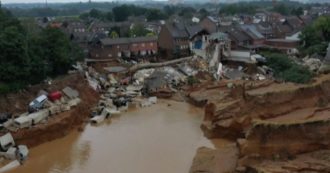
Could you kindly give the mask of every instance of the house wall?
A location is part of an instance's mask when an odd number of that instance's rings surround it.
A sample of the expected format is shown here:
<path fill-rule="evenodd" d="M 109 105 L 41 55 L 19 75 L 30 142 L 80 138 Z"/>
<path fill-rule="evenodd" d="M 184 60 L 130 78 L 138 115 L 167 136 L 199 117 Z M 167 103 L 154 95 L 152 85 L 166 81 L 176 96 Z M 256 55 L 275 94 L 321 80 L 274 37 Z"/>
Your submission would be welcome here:
<path fill-rule="evenodd" d="M 161 27 L 161 30 L 158 37 L 158 44 L 161 49 L 168 50 L 173 50 L 174 48 L 174 41 L 172 37 L 170 32 L 166 26 L 165 25 Z"/>
<path fill-rule="evenodd" d="M 145 54 L 152 51 L 153 53 L 157 53 L 158 51 L 158 46 L 157 41 L 151 41 L 147 42 L 133 43 L 124 44 L 110 45 L 106 46 L 100 45 L 95 46 L 90 49 L 90 57 L 93 58 L 98 59 L 102 59 L 117 58 L 130 55 L 131 56 L 139 54 L 139 55 L 144 56 L 140 54 Z"/>
<path fill-rule="evenodd" d="M 264 44 L 265 40 L 266 39 L 256 39 L 252 41 L 252 44 L 255 45 L 260 45 Z"/>
<path fill-rule="evenodd" d="M 177 53 L 181 54 L 179 55 L 182 56 L 188 56 L 190 52 L 190 45 L 189 47 L 190 43 L 189 45 L 190 42 L 188 38 L 178 38 L 174 40 L 174 46 L 175 44 L 174 52 L 178 51 Z"/>
<path fill-rule="evenodd" d="M 200 23 L 202 27 L 202 28 L 206 29 L 209 33 L 213 33 L 217 31 L 217 27 L 215 23 L 210 20 L 209 18 L 207 18 L 203 19 Z"/>
<path fill-rule="evenodd" d="M 290 41 L 290 42 L 283 40 L 275 40 L 277 41 L 271 40 L 266 40 L 265 43 L 265 45 L 275 48 L 284 49 L 297 48 L 299 45 L 299 41 Z"/>
<path fill-rule="evenodd" d="M 190 51 L 189 44 L 189 39 L 187 38 L 173 38 L 170 32 L 167 28 L 166 26 L 162 26 L 162 28 L 158 37 L 158 43 L 159 47 L 165 54 L 165 58 L 169 58 L 170 59 L 175 58 L 174 55 L 176 53 L 181 54 L 179 55 L 184 56 L 189 55 Z"/>

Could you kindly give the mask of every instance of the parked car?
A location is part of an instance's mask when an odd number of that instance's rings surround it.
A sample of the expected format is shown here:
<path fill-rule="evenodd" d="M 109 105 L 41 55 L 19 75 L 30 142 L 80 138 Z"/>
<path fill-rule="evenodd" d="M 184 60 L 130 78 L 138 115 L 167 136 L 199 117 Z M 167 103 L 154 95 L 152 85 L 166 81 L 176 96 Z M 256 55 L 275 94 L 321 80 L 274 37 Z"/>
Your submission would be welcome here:
<path fill-rule="evenodd" d="M 46 103 L 47 99 L 48 99 L 46 95 L 41 95 L 31 102 L 30 103 L 28 109 L 29 113 L 31 113 L 39 110 L 43 108 L 45 103 Z"/>
<path fill-rule="evenodd" d="M 0 123 L 4 123 L 5 122 L 12 117 L 12 114 L 10 113 L 5 112 L 7 113 L 0 113 Z"/>
<path fill-rule="evenodd" d="M 49 100 L 53 101 L 53 102 L 57 100 L 60 100 L 62 96 L 62 93 L 59 91 L 55 91 L 49 94 L 48 95 Z"/>

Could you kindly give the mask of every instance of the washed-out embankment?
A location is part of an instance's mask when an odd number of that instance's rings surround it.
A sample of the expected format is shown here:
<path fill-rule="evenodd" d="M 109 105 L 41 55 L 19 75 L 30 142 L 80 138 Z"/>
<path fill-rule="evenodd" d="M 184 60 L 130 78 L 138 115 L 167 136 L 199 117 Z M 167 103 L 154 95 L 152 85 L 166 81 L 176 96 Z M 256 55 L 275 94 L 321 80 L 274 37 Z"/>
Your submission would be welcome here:
<path fill-rule="evenodd" d="M 326 149 L 330 149 L 330 141 L 328 138 L 330 134 L 330 113 L 328 105 L 330 98 L 330 75 L 325 75 L 316 79 L 313 83 L 305 85 L 297 85 L 289 83 L 285 84 L 272 84 L 261 87 L 254 88 L 252 87 L 248 88 L 245 84 L 235 86 L 217 100 L 211 100 L 205 106 L 205 115 L 202 127 L 206 135 L 210 138 L 228 138 L 236 142 L 236 145 L 239 150 L 239 158 L 245 161 L 237 162 L 237 171 L 245 172 L 248 170 L 241 167 L 249 168 L 265 159 L 291 159 L 300 154 Z M 250 157 L 255 159 L 253 162 L 248 161 Z M 263 166 L 258 165 L 260 169 L 254 169 L 260 171 Z"/>
<path fill-rule="evenodd" d="M 49 118 L 47 122 L 43 124 L 39 124 L 32 127 L 31 128 L 21 129 L 16 132 L 11 132 L 14 138 L 16 143 L 21 144 L 27 145 L 29 147 L 33 147 L 38 145 L 64 136 L 74 129 L 82 128 L 82 126 L 86 121 L 90 114 L 91 109 L 97 102 L 99 97 L 98 93 L 89 87 L 87 82 L 82 74 L 75 74 L 66 76 L 54 80 L 51 85 L 45 84 L 36 85 L 31 87 L 26 90 L 19 93 L 11 94 L 4 96 L 0 98 L 1 111 L 8 111 L 13 113 L 17 115 L 27 111 L 27 106 L 29 102 L 35 98 L 40 90 L 44 90 L 49 92 L 58 90 L 62 90 L 64 87 L 68 86 L 79 91 L 79 96 L 82 101 L 77 106 L 66 112 L 60 113 Z"/>

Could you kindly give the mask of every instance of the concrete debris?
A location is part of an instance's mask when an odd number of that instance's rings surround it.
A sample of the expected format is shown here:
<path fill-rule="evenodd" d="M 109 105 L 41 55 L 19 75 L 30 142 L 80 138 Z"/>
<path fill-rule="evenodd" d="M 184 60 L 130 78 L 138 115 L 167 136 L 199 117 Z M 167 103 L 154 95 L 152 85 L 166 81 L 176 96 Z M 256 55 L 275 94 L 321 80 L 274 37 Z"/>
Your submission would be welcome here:
<path fill-rule="evenodd" d="M 31 118 L 32 122 L 33 125 L 37 124 L 41 122 L 47 118 L 48 118 L 49 114 L 49 110 L 48 109 L 44 109 L 44 110 L 39 111 L 28 115 L 29 118 Z"/>
<path fill-rule="evenodd" d="M 310 71 L 317 72 L 321 66 L 322 64 L 322 63 L 320 59 L 312 58 L 304 58 L 303 61 L 303 65 L 304 65 L 308 67 Z"/>
<path fill-rule="evenodd" d="M 73 99 L 79 97 L 79 92 L 78 91 L 73 89 L 69 87 L 66 87 L 62 90 L 63 92 L 68 98 Z"/>
<path fill-rule="evenodd" d="M 14 121 L 13 126 L 17 128 L 28 128 L 32 126 L 32 121 L 31 117 L 27 116 L 21 116 L 17 118 Z"/>
<path fill-rule="evenodd" d="M 101 114 L 95 116 L 90 119 L 92 120 L 90 120 L 92 124 L 99 124 L 105 120 L 106 119 L 110 117 L 111 115 L 111 113 L 108 108 L 103 108 Z"/>
<path fill-rule="evenodd" d="M 235 69 L 228 68 L 224 69 L 224 76 L 229 79 L 234 80 L 239 80 L 243 78 L 244 74 L 244 72 L 242 72 L 242 69 Z"/>
<path fill-rule="evenodd" d="M 146 78 L 148 78 L 154 73 L 155 69 L 143 69 L 138 71 L 134 74 L 133 78 L 141 83 L 143 83 Z"/>
<path fill-rule="evenodd" d="M 157 102 L 157 97 L 149 97 L 148 100 L 151 104 L 156 104 Z"/>
<path fill-rule="evenodd" d="M 140 101 L 140 106 L 143 107 L 148 107 L 152 105 L 152 104 L 156 104 L 157 102 L 157 97 L 148 97 L 150 98 Z"/>
<path fill-rule="evenodd" d="M 179 65 L 179 70 L 183 73 L 188 76 L 194 76 L 199 72 L 197 71 L 191 67 L 186 63 L 182 64 Z"/>
<path fill-rule="evenodd" d="M 112 85 L 116 85 L 118 83 L 114 76 L 111 74 L 108 75 L 109 83 Z"/>
<path fill-rule="evenodd" d="M 27 159 L 29 152 L 29 151 L 26 145 L 20 145 L 16 146 L 13 138 L 10 132 L 0 137 L 0 146 L 1 148 L 0 157 L 9 160 L 13 160 L 13 161 L 4 166 L 0 168 L 0 172 L 5 172 L 15 168 L 19 166 Z"/>
<path fill-rule="evenodd" d="M 4 173 L 14 169 L 20 166 L 20 162 L 17 160 L 15 160 L 11 162 L 4 166 L 5 167 L 0 168 L 0 173 Z"/>
<path fill-rule="evenodd" d="M 21 145 L 17 146 L 12 146 L 5 152 L 0 152 L 0 156 L 1 156 L 9 160 L 14 160 L 16 159 L 20 161 L 21 162 L 25 161 L 27 159 L 29 152 L 29 151 L 26 145 Z"/>
<path fill-rule="evenodd" d="M 15 146 L 15 143 L 13 138 L 11 134 L 10 133 L 6 133 L 6 134 L 0 137 L 0 146 L 2 151 L 6 151 L 7 150 L 11 147 Z"/>
<path fill-rule="evenodd" d="M 61 107 L 60 105 L 54 105 L 52 106 L 48 109 L 50 114 L 50 115 L 54 115 L 59 113 L 62 112 Z"/>
<path fill-rule="evenodd" d="M 44 90 L 40 90 L 38 93 L 38 96 L 44 95 L 48 95 L 48 92 Z"/>
<path fill-rule="evenodd" d="M 105 67 L 104 70 L 105 70 L 109 73 L 118 73 L 127 71 L 127 68 L 126 68 L 122 66 L 115 66 L 111 67 Z"/>
<path fill-rule="evenodd" d="M 78 105 L 81 101 L 81 99 L 80 98 L 76 98 L 74 99 L 73 99 L 69 101 L 68 102 L 67 106 L 72 107 L 74 107 Z"/>

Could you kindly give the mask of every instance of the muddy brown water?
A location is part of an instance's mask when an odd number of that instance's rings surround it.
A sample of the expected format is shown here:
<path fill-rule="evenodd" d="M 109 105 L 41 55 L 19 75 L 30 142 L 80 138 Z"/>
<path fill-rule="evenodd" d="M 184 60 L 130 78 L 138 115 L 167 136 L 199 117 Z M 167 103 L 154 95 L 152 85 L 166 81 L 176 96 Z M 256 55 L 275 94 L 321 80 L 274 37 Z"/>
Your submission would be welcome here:
<path fill-rule="evenodd" d="M 202 119 L 203 111 L 186 103 L 162 100 L 160 103 L 147 108 L 143 108 L 128 112 L 118 116 L 114 117 L 109 121 L 96 127 L 88 125 L 82 133 L 74 132 L 63 138 L 43 144 L 30 150 L 30 154 L 29 158 L 24 165 L 11 171 L 10 173 L 110 173 L 150 173 L 154 172 L 161 173 L 188 173 L 197 148 L 204 146 L 213 148 L 214 144 L 203 136 L 200 126 Z"/>

